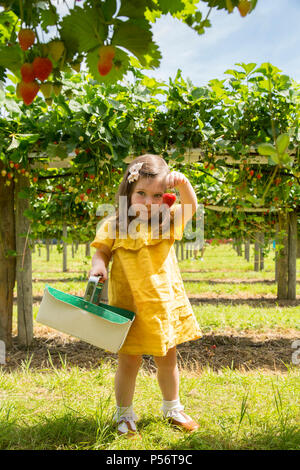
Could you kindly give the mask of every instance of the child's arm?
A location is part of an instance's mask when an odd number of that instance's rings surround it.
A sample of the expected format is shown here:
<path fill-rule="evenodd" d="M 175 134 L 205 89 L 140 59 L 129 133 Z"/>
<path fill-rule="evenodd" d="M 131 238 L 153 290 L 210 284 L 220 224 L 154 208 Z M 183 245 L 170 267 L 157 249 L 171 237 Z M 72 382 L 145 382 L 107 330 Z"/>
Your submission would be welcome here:
<path fill-rule="evenodd" d="M 107 268 L 109 261 L 111 257 L 111 252 L 107 246 L 103 245 L 101 247 L 97 249 L 93 256 L 92 261 L 92 268 L 89 273 L 89 277 L 92 276 L 97 276 L 102 275 L 101 283 L 107 280 Z"/>
<path fill-rule="evenodd" d="M 178 189 L 180 194 L 180 198 L 183 214 L 184 219 L 184 206 L 190 205 L 190 207 L 187 211 L 185 221 L 188 216 L 192 217 L 198 208 L 197 197 L 193 188 L 187 177 L 182 173 L 176 171 L 172 171 L 167 177 L 167 187 L 171 189 L 174 188 Z"/>

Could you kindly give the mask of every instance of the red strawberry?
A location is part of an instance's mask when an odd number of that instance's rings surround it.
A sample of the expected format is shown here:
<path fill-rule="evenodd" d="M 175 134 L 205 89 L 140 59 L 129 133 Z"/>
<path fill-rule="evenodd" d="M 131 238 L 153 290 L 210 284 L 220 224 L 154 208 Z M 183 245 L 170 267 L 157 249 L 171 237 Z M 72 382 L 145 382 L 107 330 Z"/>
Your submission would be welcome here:
<path fill-rule="evenodd" d="M 33 68 L 32 64 L 28 63 L 24 63 L 21 67 L 20 72 L 21 72 L 22 80 L 27 83 L 30 82 L 34 81 L 35 77 Z"/>
<path fill-rule="evenodd" d="M 176 199 L 176 195 L 172 193 L 164 193 L 163 196 L 163 203 L 167 204 L 170 208 L 172 206 Z"/>
<path fill-rule="evenodd" d="M 115 56 L 115 50 L 114 46 L 102 46 L 99 51 L 99 56 L 100 58 L 98 64 L 98 69 L 99 73 L 103 76 L 107 75 L 110 71 L 113 65 L 113 59 Z"/>
<path fill-rule="evenodd" d="M 53 65 L 50 59 L 48 58 L 36 57 L 33 62 L 33 68 L 35 76 L 35 77 L 42 81 L 45 81 L 48 77 L 52 71 Z"/>
<path fill-rule="evenodd" d="M 20 84 L 19 91 L 21 96 L 23 100 L 26 105 L 30 105 L 39 91 L 39 84 L 35 81 L 29 82 L 27 83 L 23 81 Z"/>
<path fill-rule="evenodd" d="M 35 40 L 35 34 L 31 29 L 25 28 L 27 29 L 21 29 L 19 32 L 18 37 L 21 49 L 25 51 L 30 48 L 33 44 Z"/>
<path fill-rule="evenodd" d="M 98 70 L 100 74 L 100 75 L 104 76 L 108 74 L 110 71 L 113 65 L 113 62 L 111 61 L 107 61 L 103 62 L 102 63 L 101 58 L 98 63 Z"/>

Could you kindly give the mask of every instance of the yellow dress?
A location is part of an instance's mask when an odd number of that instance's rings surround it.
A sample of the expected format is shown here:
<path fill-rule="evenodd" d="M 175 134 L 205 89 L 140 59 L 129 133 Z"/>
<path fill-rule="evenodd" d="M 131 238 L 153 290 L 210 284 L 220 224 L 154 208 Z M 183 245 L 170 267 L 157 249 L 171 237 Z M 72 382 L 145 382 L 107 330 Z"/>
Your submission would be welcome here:
<path fill-rule="evenodd" d="M 171 225 L 169 238 L 152 238 L 151 229 L 144 229 L 140 223 L 140 237 L 135 239 L 130 237 L 125 239 L 113 238 L 111 230 L 111 217 L 102 223 L 91 246 L 97 248 L 104 244 L 112 251 L 112 262 L 108 285 L 108 298 L 109 304 L 135 312 L 136 316 L 123 345 L 119 352 L 132 355 L 142 355 L 165 356 L 170 348 L 187 341 L 196 339 L 202 336 L 201 332 L 185 290 L 180 272 L 174 247 L 174 241 L 182 239 L 184 227 Z M 174 211 L 181 206 L 176 204 L 170 209 Z"/>

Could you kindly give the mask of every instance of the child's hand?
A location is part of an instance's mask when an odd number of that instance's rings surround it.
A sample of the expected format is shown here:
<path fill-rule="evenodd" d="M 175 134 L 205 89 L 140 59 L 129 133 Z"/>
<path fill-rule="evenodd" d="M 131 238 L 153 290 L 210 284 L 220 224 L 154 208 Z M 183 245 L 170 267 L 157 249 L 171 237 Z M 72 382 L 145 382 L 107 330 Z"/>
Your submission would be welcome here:
<path fill-rule="evenodd" d="M 107 271 L 105 266 L 100 264 L 98 266 L 96 265 L 92 267 L 88 274 L 88 277 L 95 276 L 101 276 L 100 280 L 98 281 L 104 283 L 107 279 Z"/>
<path fill-rule="evenodd" d="M 166 184 L 167 188 L 172 189 L 182 185 L 185 185 L 188 181 L 187 177 L 182 173 L 177 171 L 173 171 L 169 173 L 166 178 Z"/>

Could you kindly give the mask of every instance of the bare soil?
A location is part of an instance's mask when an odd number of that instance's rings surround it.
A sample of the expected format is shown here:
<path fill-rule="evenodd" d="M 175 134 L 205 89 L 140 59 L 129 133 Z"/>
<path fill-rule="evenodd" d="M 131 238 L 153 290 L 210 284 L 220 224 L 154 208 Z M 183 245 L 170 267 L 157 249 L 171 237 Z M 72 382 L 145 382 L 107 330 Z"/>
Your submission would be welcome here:
<path fill-rule="evenodd" d="M 207 367 L 215 371 L 225 368 L 230 368 L 244 372 L 261 370 L 272 373 L 286 373 L 289 367 L 295 367 L 292 362 L 292 342 L 300 338 L 299 331 L 293 329 L 276 331 L 272 330 L 261 333 L 254 331 L 236 331 L 229 328 L 224 331 L 207 333 L 200 339 L 181 344 L 177 346 L 179 368 L 197 374 Z M 13 347 L 8 351 L 6 364 L 1 366 L 7 371 L 11 371 L 20 367 L 24 361 L 30 361 L 30 369 L 42 370 L 52 368 L 51 362 L 58 369 L 62 367 L 64 361 L 68 367 L 76 366 L 85 369 L 98 368 L 104 359 L 116 364 L 117 354 L 112 354 L 74 338 L 44 326 L 36 326 L 34 332 L 34 339 L 29 349 L 18 346 L 16 337 L 13 338 Z M 146 371 L 152 373 L 156 371 L 152 356 L 143 356 L 143 363 L 142 368 Z"/>

